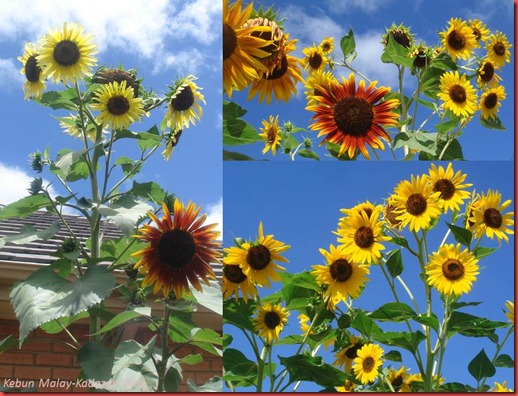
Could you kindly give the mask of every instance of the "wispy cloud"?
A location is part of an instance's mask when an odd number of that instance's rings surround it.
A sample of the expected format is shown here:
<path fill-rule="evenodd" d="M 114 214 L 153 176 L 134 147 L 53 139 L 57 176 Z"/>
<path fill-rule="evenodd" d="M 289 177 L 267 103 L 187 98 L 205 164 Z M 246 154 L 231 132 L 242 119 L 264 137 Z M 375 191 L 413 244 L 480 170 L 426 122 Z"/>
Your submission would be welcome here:
<path fill-rule="evenodd" d="M 215 204 L 209 204 L 205 209 L 207 214 L 207 218 L 204 224 L 212 224 L 216 223 L 219 225 L 214 229 L 222 233 L 223 229 L 223 201 L 221 197 Z"/>
<path fill-rule="evenodd" d="M 372 12 L 376 11 L 385 6 L 389 4 L 393 0 L 328 0 L 324 2 L 330 12 L 338 14 L 349 14 L 360 11 L 367 12 Z"/>
<path fill-rule="evenodd" d="M 514 13 L 514 2 L 507 0 L 503 1 L 483 0 L 477 0 L 473 5 L 462 7 L 461 10 L 462 14 L 467 18 L 475 19 L 476 18 L 480 19 L 487 23 L 490 22 L 494 22 L 498 23 L 504 20 L 512 20 Z M 463 5 L 463 2 L 458 5 Z"/>
<path fill-rule="evenodd" d="M 2 76 L 0 79 L 0 87 L 4 90 L 10 90 L 14 88 L 18 89 L 20 85 L 24 83 L 24 78 L 20 72 L 21 66 L 21 62 L 16 66 L 14 59 L 4 59 L 0 58 L 0 76 Z"/>

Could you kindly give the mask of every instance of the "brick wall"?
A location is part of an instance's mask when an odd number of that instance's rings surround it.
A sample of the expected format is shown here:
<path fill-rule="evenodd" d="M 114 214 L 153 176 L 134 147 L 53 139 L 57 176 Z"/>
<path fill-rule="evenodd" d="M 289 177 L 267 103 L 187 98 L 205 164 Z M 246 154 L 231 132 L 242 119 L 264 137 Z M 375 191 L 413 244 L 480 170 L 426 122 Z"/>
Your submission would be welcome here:
<path fill-rule="evenodd" d="M 34 385 L 39 391 L 48 392 L 84 392 L 88 390 L 81 387 L 73 387 L 69 390 L 62 386 L 53 386 L 49 383 L 45 384 L 45 380 L 75 380 L 81 371 L 77 363 L 76 351 L 59 341 L 67 341 L 66 336 L 60 334 L 50 335 L 38 329 L 29 335 L 29 340 L 42 339 L 46 341 L 27 341 L 21 349 L 14 347 L 0 354 L 0 385 L 4 386 L 5 380 L 19 380 L 22 387 L 32 385 L 31 381 L 34 381 Z M 190 379 L 200 386 L 213 376 L 222 376 L 222 366 L 221 357 L 209 354 L 192 346 L 184 346 L 174 354 L 179 357 L 197 353 L 202 354 L 204 362 L 193 366 L 183 365 L 183 375 L 184 379 L 180 391 L 187 391 L 186 380 Z M 18 325 L 16 321 L 8 320 L 0 320 L 0 341 L 9 335 L 18 335 Z M 79 342 L 84 343 L 87 339 L 88 325 L 73 325 L 68 328 Z M 137 342 L 144 343 L 149 340 L 151 333 L 147 328 L 138 328 L 133 332 L 134 338 Z"/>

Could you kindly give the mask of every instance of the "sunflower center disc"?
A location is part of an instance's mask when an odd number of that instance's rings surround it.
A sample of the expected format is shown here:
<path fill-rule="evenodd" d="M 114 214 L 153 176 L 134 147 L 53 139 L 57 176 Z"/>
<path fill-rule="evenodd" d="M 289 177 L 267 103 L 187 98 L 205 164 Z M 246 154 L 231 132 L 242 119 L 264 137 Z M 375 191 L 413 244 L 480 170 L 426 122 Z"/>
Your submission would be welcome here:
<path fill-rule="evenodd" d="M 361 248 L 367 248 L 371 246 L 374 242 L 374 236 L 373 232 L 371 228 L 366 226 L 363 226 L 356 230 L 354 237 L 355 244 Z"/>
<path fill-rule="evenodd" d="M 237 265 L 225 265 L 223 269 L 223 270 L 225 277 L 233 283 L 236 284 L 242 283 L 247 278 L 242 271 L 242 269 Z"/>
<path fill-rule="evenodd" d="M 491 93 L 487 95 L 484 101 L 484 105 L 487 109 L 491 109 L 495 107 L 497 104 L 497 96 L 495 93 Z"/>
<path fill-rule="evenodd" d="M 417 216 L 425 212 L 427 208 L 427 202 L 425 198 L 420 194 L 416 193 L 409 196 L 406 203 L 406 211 L 412 215 Z"/>
<path fill-rule="evenodd" d="M 503 43 L 499 42 L 497 42 L 493 47 L 494 52 L 498 55 L 501 56 L 505 54 L 505 51 L 506 49 Z"/>
<path fill-rule="evenodd" d="M 35 55 L 31 55 L 27 60 L 24 68 L 25 72 L 26 79 L 30 82 L 34 83 L 39 81 L 39 77 L 41 70 L 37 65 L 37 63 Z"/>
<path fill-rule="evenodd" d="M 397 218 L 399 215 L 400 214 L 396 214 L 394 211 L 395 208 L 391 205 L 387 205 L 385 208 L 385 218 L 388 220 L 390 224 L 394 226 L 399 225 L 401 221 L 399 220 L 397 220 Z"/>
<path fill-rule="evenodd" d="M 72 41 L 68 40 L 63 40 L 56 45 L 53 52 L 53 56 L 56 62 L 63 66 L 70 66 L 76 64 L 80 57 L 80 53 L 77 44 Z"/>
<path fill-rule="evenodd" d="M 179 111 L 185 111 L 189 109 L 193 105 L 195 98 L 192 90 L 190 86 L 186 86 L 175 98 L 171 100 L 171 105 L 174 110 Z"/>
<path fill-rule="evenodd" d="M 485 63 L 482 69 L 482 72 L 480 76 L 481 80 L 487 83 L 488 82 L 492 79 L 494 75 L 494 71 L 495 71 L 493 66 L 491 63 L 487 62 L 488 63 Z"/>
<path fill-rule="evenodd" d="M 446 179 L 440 179 L 434 184 L 433 191 L 436 192 L 440 192 L 440 198 L 446 200 L 448 200 L 452 198 L 455 192 L 455 187 L 451 181 Z"/>
<path fill-rule="evenodd" d="M 357 356 L 357 352 L 363 345 L 361 342 L 350 347 L 346 350 L 345 355 L 351 360 L 356 358 Z"/>
<path fill-rule="evenodd" d="M 274 32 L 274 26 L 268 22 L 267 24 L 259 25 L 256 26 L 269 26 L 273 27 L 271 32 L 265 31 L 255 31 L 251 33 L 251 36 L 260 38 L 261 39 L 268 41 L 273 41 L 273 43 L 260 48 L 262 50 L 270 54 L 274 53 L 278 48 L 278 46 L 275 42 L 274 35 L 273 30 Z"/>
<path fill-rule="evenodd" d="M 188 232 L 178 229 L 174 229 L 164 233 L 158 243 L 157 251 L 160 259 L 163 262 L 174 269 L 180 269 L 189 263 L 194 257 L 196 250 L 196 245 L 194 239 Z"/>
<path fill-rule="evenodd" d="M 225 60 L 229 58 L 233 53 L 237 45 L 237 37 L 235 32 L 232 27 L 227 24 L 223 24 L 223 59 Z"/>
<path fill-rule="evenodd" d="M 334 109 L 334 118 L 335 122 L 341 131 L 345 134 L 351 135 L 355 137 L 365 137 L 370 129 L 374 118 L 373 108 L 370 103 L 363 99 L 352 97 L 339 100 Z"/>
<path fill-rule="evenodd" d="M 347 260 L 343 259 L 338 259 L 332 263 L 330 269 L 330 273 L 333 279 L 339 282 L 344 282 L 348 280 L 351 276 L 353 272 L 352 266 Z"/>
<path fill-rule="evenodd" d="M 406 48 L 410 48 L 410 39 L 407 33 L 403 31 L 399 30 L 396 30 L 391 33 L 394 40 L 395 41 Z"/>
<path fill-rule="evenodd" d="M 456 102 L 457 103 L 464 103 L 466 100 L 466 93 L 465 88 L 457 84 L 451 87 L 449 91 L 449 95 L 452 101 Z"/>
<path fill-rule="evenodd" d="M 107 103 L 107 108 L 110 113 L 114 115 L 122 115 L 127 113 L 130 108 L 129 102 L 128 101 L 126 97 L 122 96 L 114 96 L 109 99 Z"/>
<path fill-rule="evenodd" d="M 271 74 L 267 76 L 265 74 L 264 77 L 265 79 L 270 80 L 282 78 L 286 73 L 288 69 L 288 63 L 286 55 L 284 55 L 279 65 L 277 65 Z"/>
<path fill-rule="evenodd" d="M 363 360 L 363 364 L 362 365 L 363 369 L 365 372 L 369 372 L 373 369 L 374 365 L 375 362 L 373 358 L 369 356 Z"/>
<path fill-rule="evenodd" d="M 274 127 L 270 127 L 268 130 L 267 135 L 267 143 L 272 144 L 275 142 L 276 138 L 277 135 L 276 130 Z"/>
<path fill-rule="evenodd" d="M 485 225 L 492 228 L 499 228 L 502 224 L 502 218 L 501 214 L 498 210 L 493 208 L 488 208 L 490 209 L 486 209 L 483 216 Z"/>
<path fill-rule="evenodd" d="M 464 48 L 466 43 L 466 41 L 465 36 L 461 33 L 455 30 L 453 30 L 448 36 L 447 40 L 450 47 L 451 47 L 455 50 L 460 50 Z"/>
<path fill-rule="evenodd" d="M 320 54 L 316 53 L 314 54 L 312 54 L 309 58 L 309 64 L 313 69 L 317 69 L 322 65 L 323 59 Z"/>
<path fill-rule="evenodd" d="M 281 320 L 279 316 L 276 312 L 267 312 L 264 317 L 264 323 L 268 328 L 273 330 L 274 329 L 280 324 Z"/>
<path fill-rule="evenodd" d="M 464 268 L 462 264 L 458 260 L 454 259 L 449 259 L 443 263 L 442 267 L 442 271 L 444 275 L 447 279 L 452 281 L 456 280 L 460 278 L 464 275 Z"/>
<path fill-rule="evenodd" d="M 331 49 L 331 45 L 330 43 L 326 41 L 327 42 L 322 43 L 321 49 L 325 52 L 323 53 L 325 53 L 329 52 Z"/>
<path fill-rule="evenodd" d="M 481 34 L 480 30 L 476 28 L 472 28 L 474 36 L 478 42 L 481 38 Z"/>
<path fill-rule="evenodd" d="M 246 258 L 248 263 L 253 269 L 257 270 L 261 270 L 268 266 L 271 260 L 271 256 L 270 252 L 268 248 L 262 245 L 258 245 L 250 248 Z"/>
<path fill-rule="evenodd" d="M 399 376 L 395 378 L 391 383 L 393 387 L 395 392 L 399 392 L 403 384 L 403 378 L 400 376 Z"/>
<path fill-rule="evenodd" d="M 426 66 L 429 61 L 428 56 L 427 58 L 426 54 L 423 49 L 419 49 L 413 63 L 414 66 L 418 68 L 422 68 Z"/>

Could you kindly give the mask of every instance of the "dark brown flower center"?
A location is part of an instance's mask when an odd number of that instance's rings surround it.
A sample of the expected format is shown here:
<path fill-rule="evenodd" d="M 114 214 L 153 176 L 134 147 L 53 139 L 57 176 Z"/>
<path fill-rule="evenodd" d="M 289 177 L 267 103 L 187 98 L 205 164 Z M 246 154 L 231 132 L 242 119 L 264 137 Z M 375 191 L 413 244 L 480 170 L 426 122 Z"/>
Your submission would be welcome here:
<path fill-rule="evenodd" d="M 309 58 L 309 64 L 312 69 L 318 69 L 322 64 L 323 60 L 322 56 L 318 53 L 313 53 Z"/>
<path fill-rule="evenodd" d="M 227 279 L 231 282 L 235 284 L 237 284 L 241 283 L 247 279 L 246 275 L 243 272 L 241 268 L 237 265 L 225 265 L 223 269 L 224 274 Z"/>
<path fill-rule="evenodd" d="M 450 32 L 447 38 L 447 43 L 448 41 L 449 46 L 455 50 L 460 50 L 464 48 L 466 43 L 466 41 L 465 37 L 462 33 L 455 30 L 451 31 L 453 32 Z"/>
<path fill-rule="evenodd" d="M 134 92 L 134 97 L 138 97 L 139 83 L 136 79 L 134 75 L 124 70 L 118 69 L 102 69 L 93 77 L 92 82 L 97 83 L 105 84 L 113 82 L 117 82 L 120 84 L 124 81 L 126 81 L 126 87 L 132 87 Z"/>
<path fill-rule="evenodd" d="M 491 93 L 487 95 L 484 100 L 484 107 L 488 109 L 492 109 L 493 108 L 497 105 L 498 99 L 497 94 L 495 93 Z"/>
<path fill-rule="evenodd" d="M 419 49 L 414 59 L 413 66 L 417 67 L 418 68 L 424 68 L 430 61 L 429 57 L 428 57 L 423 49 Z"/>
<path fill-rule="evenodd" d="M 268 266 L 271 260 L 271 255 L 270 250 L 266 247 L 262 245 L 258 245 L 256 246 L 252 246 L 249 250 L 246 257 L 247 262 L 253 269 L 257 270 L 261 270 Z"/>
<path fill-rule="evenodd" d="M 322 43 L 321 48 L 325 54 L 331 50 L 331 43 L 326 41 Z"/>
<path fill-rule="evenodd" d="M 352 276 L 353 272 L 353 268 L 351 264 L 347 260 L 343 259 L 338 259 L 331 264 L 330 269 L 330 273 L 333 279 L 338 282 L 344 282 L 348 280 Z"/>
<path fill-rule="evenodd" d="M 495 70 L 493 65 L 489 62 L 486 62 L 483 67 L 481 72 L 480 77 L 482 81 L 487 83 L 488 82 L 493 78 Z"/>
<path fill-rule="evenodd" d="M 282 39 L 283 35 L 282 31 L 274 21 L 271 21 L 266 18 L 255 18 L 244 23 L 244 27 L 259 26 L 270 26 L 272 31 L 254 31 L 249 35 L 260 38 L 267 41 L 272 41 L 272 43 L 260 48 L 262 50 L 270 54 L 275 53 L 279 48 L 279 43 Z"/>
<path fill-rule="evenodd" d="M 365 213 L 369 219 L 372 213 L 372 209 L 370 208 L 365 208 L 360 210 L 360 215 L 361 213 L 361 212 L 365 212 Z"/>
<path fill-rule="evenodd" d="M 440 179 L 434 184 L 433 191 L 436 192 L 440 192 L 440 198 L 444 200 L 448 200 L 452 198 L 455 192 L 455 187 L 451 181 L 447 179 Z"/>
<path fill-rule="evenodd" d="M 182 90 L 176 97 L 172 99 L 170 104 L 173 109 L 177 111 L 185 111 L 189 109 L 193 104 L 195 99 L 194 94 L 190 86 L 185 86 Z"/>
<path fill-rule="evenodd" d="M 223 23 L 223 60 L 227 59 L 232 55 L 234 51 L 237 46 L 237 36 L 233 28 L 227 24 Z"/>
<path fill-rule="evenodd" d="M 55 61 L 62 66 L 70 66 L 76 64 L 80 57 L 79 48 L 76 43 L 70 40 L 63 40 L 56 45 L 53 52 L 53 56 Z"/>
<path fill-rule="evenodd" d="M 395 392 L 399 392 L 403 384 L 403 379 L 401 375 L 398 375 L 391 383 L 392 387 L 393 387 Z"/>
<path fill-rule="evenodd" d="M 369 102 L 364 99 L 353 97 L 348 97 L 338 101 L 334 109 L 334 121 L 342 133 L 354 136 L 355 137 L 365 137 L 370 129 L 374 118 L 373 107 Z"/>
<path fill-rule="evenodd" d="M 160 260 L 172 269 L 179 270 L 191 262 L 196 252 L 196 243 L 190 233 L 179 229 L 173 229 L 164 233 L 158 242 L 157 251 Z"/>
<path fill-rule="evenodd" d="M 452 281 L 458 280 L 460 278 L 464 275 L 464 268 L 463 264 L 459 261 L 455 259 L 448 259 L 443 263 L 442 268 L 443 275 L 449 280 Z"/>
<path fill-rule="evenodd" d="M 358 350 L 362 348 L 363 346 L 363 342 L 362 344 L 361 342 L 351 346 L 346 350 L 345 355 L 351 360 L 356 358 Z"/>
<path fill-rule="evenodd" d="M 502 56 L 505 54 L 506 48 L 505 46 L 502 42 L 498 42 L 493 45 L 493 49 L 496 54 L 500 56 Z"/>
<path fill-rule="evenodd" d="M 27 60 L 24 68 L 26 79 L 30 82 L 34 83 L 39 81 L 39 76 L 41 71 L 40 67 L 37 66 L 36 56 L 35 55 L 31 55 Z"/>
<path fill-rule="evenodd" d="M 472 27 L 472 30 L 475 37 L 478 42 L 481 38 L 481 33 L 479 29 L 475 27 Z"/>
<path fill-rule="evenodd" d="M 354 382 L 353 384 L 350 380 L 346 380 L 344 384 L 344 387 L 346 391 L 351 391 L 354 387 Z"/>
<path fill-rule="evenodd" d="M 361 248 L 367 248 L 371 246 L 374 242 L 374 236 L 373 231 L 370 227 L 366 226 L 363 226 L 356 230 L 354 237 L 354 240 L 357 246 Z"/>
<path fill-rule="evenodd" d="M 111 114 L 116 115 L 121 115 L 125 114 L 129 111 L 130 107 L 130 106 L 129 102 L 127 98 L 123 96 L 118 95 L 110 98 L 107 103 L 107 109 Z"/>
<path fill-rule="evenodd" d="M 397 217 L 400 215 L 394 212 L 394 210 L 395 208 L 391 205 L 386 205 L 385 208 L 385 217 L 391 225 L 396 226 L 400 224 L 401 222 L 401 220 L 397 220 Z"/>
<path fill-rule="evenodd" d="M 399 29 L 392 31 L 391 34 L 395 41 L 399 44 L 406 48 L 409 48 L 411 44 L 410 38 L 408 34 L 404 31 Z"/>
<path fill-rule="evenodd" d="M 372 371 L 372 370 L 374 367 L 375 362 L 373 358 L 370 355 L 363 360 L 362 365 L 363 371 L 368 372 Z"/>
<path fill-rule="evenodd" d="M 286 55 L 284 55 L 280 63 L 275 68 L 272 73 L 268 75 L 264 75 L 263 78 L 270 80 L 282 78 L 286 73 L 288 69 L 288 63 Z"/>
<path fill-rule="evenodd" d="M 406 211 L 410 214 L 414 216 L 416 216 L 420 215 L 426 211 L 427 207 L 427 201 L 425 197 L 418 193 L 417 193 L 410 195 L 406 203 Z"/>
<path fill-rule="evenodd" d="M 483 216 L 485 225 L 492 228 L 499 228 L 502 224 L 502 217 L 501 213 L 497 209 L 491 208 L 485 210 Z"/>
<path fill-rule="evenodd" d="M 267 132 L 267 143 L 272 144 L 275 142 L 277 135 L 277 131 L 275 127 L 271 126 L 270 126 Z"/>
<path fill-rule="evenodd" d="M 174 147 L 178 144 L 183 131 L 183 130 L 179 129 L 174 135 L 171 140 L 171 146 Z"/>
<path fill-rule="evenodd" d="M 464 103 L 466 100 L 466 93 L 465 89 L 461 85 L 455 84 L 450 88 L 449 93 L 451 100 L 457 103 Z"/>
<path fill-rule="evenodd" d="M 273 330 L 274 329 L 281 323 L 281 319 L 277 312 L 267 312 L 264 317 L 264 323 L 268 328 Z"/>

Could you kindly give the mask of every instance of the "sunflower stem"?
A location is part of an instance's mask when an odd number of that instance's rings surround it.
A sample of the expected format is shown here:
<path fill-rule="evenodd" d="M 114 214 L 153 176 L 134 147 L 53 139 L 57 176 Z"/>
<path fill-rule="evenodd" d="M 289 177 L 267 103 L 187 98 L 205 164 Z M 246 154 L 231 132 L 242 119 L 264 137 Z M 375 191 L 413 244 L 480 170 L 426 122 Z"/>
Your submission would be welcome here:
<path fill-rule="evenodd" d="M 401 108 L 401 120 L 402 124 L 400 128 L 400 133 L 405 133 L 407 129 L 408 110 L 406 106 L 405 99 L 403 91 L 403 87 L 404 67 L 398 66 L 398 71 L 399 97 Z M 409 153 L 409 149 L 408 145 L 404 145 L 404 156 L 406 157 Z"/>
<path fill-rule="evenodd" d="M 161 360 L 158 365 L 157 369 L 158 375 L 158 381 L 157 388 L 156 392 L 164 392 L 164 380 L 166 372 L 168 359 L 169 359 L 168 337 L 168 333 L 170 314 L 170 310 L 167 304 L 164 304 L 164 316 L 162 326 L 160 332 L 161 340 L 160 338 L 161 348 Z"/>
<path fill-rule="evenodd" d="M 257 383 L 256 388 L 257 386 L 257 393 L 262 392 L 263 377 L 264 371 L 264 360 L 265 360 L 268 349 L 272 347 L 269 345 L 265 345 L 262 350 L 261 353 L 260 357 L 258 361 Z"/>

